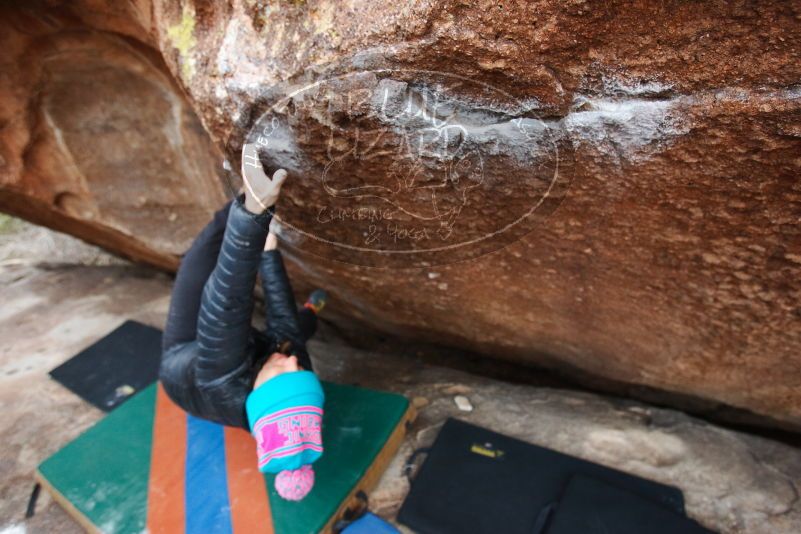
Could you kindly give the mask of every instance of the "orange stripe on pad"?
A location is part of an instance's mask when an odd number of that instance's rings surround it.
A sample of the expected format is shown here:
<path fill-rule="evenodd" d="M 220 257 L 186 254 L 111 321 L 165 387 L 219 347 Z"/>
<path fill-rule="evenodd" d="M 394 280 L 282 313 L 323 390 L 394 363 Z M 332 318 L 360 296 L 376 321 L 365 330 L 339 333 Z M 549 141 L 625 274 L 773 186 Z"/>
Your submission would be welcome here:
<path fill-rule="evenodd" d="M 274 534 L 274 529 L 265 480 L 262 474 L 258 471 L 257 462 L 256 442 L 250 434 L 243 429 L 231 427 L 225 427 L 225 446 L 229 501 L 231 512 L 231 520 L 234 534 L 246 534 L 253 533 Z"/>
<path fill-rule="evenodd" d="M 157 387 L 156 410 L 154 422 L 148 497 L 147 527 L 149 534 L 163 533 L 168 534 L 180 534 L 185 532 L 185 469 L 187 442 L 187 414 L 170 399 L 164 390 L 160 382 Z"/>

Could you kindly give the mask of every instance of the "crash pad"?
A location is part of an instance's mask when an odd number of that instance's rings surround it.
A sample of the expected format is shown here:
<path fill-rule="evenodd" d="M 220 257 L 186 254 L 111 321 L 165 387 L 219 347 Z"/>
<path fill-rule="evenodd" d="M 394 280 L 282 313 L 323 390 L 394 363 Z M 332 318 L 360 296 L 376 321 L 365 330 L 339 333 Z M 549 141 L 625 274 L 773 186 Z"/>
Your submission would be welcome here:
<path fill-rule="evenodd" d="M 120 405 L 135 393 L 154 383 L 157 379 L 162 354 L 161 343 L 163 333 L 158 329 L 129 319 L 100 339 L 48 373 L 51 377 L 91 404 L 104 411 L 110 411 Z"/>
<path fill-rule="evenodd" d="M 322 381 L 326 398 L 323 425 L 324 454 L 314 465 L 316 481 L 312 491 L 300 502 L 285 501 L 274 491 L 274 476 L 258 473 L 255 441 L 245 430 L 226 427 L 186 414 L 167 397 L 159 383 L 140 392 L 38 466 L 37 478 L 59 503 L 88 530 L 112 533 L 183 533 L 307 533 L 327 531 L 346 508 L 356 501 L 356 492 L 368 492 L 378 480 L 402 441 L 407 421 L 414 417 L 414 410 L 402 395 Z"/>
<path fill-rule="evenodd" d="M 545 534 L 687 534 L 715 534 L 689 518 L 638 494 L 594 478 L 582 475 L 573 475 L 561 497 Z"/>
<path fill-rule="evenodd" d="M 575 474 L 589 476 L 648 499 L 678 515 L 684 515 L 683 493 L 677 488 L 639 477 L 501 434 L 458 419 L 448 418 L 438 434 L 416 476 L 397 516 L 398 521 L 419 533 L 460 534 L 467 532 L 474 534 L 534 534 L 542 532 L 550 512 L 558 503 L 566 485 Z"/>

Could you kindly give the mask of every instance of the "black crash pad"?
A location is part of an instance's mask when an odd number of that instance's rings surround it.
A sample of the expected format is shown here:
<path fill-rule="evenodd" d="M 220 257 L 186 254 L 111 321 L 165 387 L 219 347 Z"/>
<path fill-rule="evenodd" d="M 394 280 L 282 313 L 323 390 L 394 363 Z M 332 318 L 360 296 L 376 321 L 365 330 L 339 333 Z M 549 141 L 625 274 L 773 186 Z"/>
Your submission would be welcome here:
<path fill-rule="evenodd" d="M 532 534 L 543 531 L 547 519 L 573 476 L 581 474 L 633 492 L 680 515 L 684 515 L 683 495 L 679 489 L 648 480 L 506 436 L 450 417 L 444 424 L 416 476 L 398 514 L 398 520 L 421 534 L 484 534 Z"/>
<path fill-rule="evenodd" d="M 150 326 L 128 320 L 105 336 L 50 372 L 50 376 L 82 398 L 102 410 L 109 412 L 126 400 L 134 393 L 148 386 L 157 379 L 161 356 L 161 331 Z"/>
<path fill-rule="evenodd" d="M 549 523 L 545 534 L 713 534 L 692 520 L 636 494 L 593 478 L 581 475 L 572 477 Z"/>

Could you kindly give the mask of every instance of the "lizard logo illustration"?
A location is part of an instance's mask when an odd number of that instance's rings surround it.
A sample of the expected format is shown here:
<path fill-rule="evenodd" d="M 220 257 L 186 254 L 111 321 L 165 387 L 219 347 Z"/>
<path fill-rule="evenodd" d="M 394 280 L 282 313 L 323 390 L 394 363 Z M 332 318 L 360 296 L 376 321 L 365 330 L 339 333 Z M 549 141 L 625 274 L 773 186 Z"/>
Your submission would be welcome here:
<path fill-rule="evenodd" d="M 337 140 L 332 130 L 328 143 L 328 160 L 320 179 L 326 192 L 335 198 L 365 199 L 370 198 L 379 199 L 416 220 L 439 223 L 439 236 L 444 239 L 452 233 L 453 226 L 468 200 L 469 192 L 482 184 L 484 179 L 482 156 L 476 148 L 468 148 L 466 128 L 457 124 L 440 124 L 420 130 L 404 129 L 398 133 L 389 128 L 370 130 L 358 130 L 351 143 L 344 147 Z M 381 181 L 353 177 L 355 169 L 376 158 L 390 159 Z"/>
<path fill-rule="evenodd" d="M 560 204 L 571 178 L 559 171 L 566 156 L 568 169 L 573 148 L 566 137 L 556 135 L 553 124 L 538 119 L 528 103 L 482 81 L 440 72 L 397 69 L 376 69 L 333 76 L 301 87 L 287 83 L 284 97 L 264 99 L 271 105 L 260 111 L 245 140 L 258 146 L 260 160 L 269 167 L 281 167 L 299 178 L 291 182 L 286 201 L 276 218 L 283 239 L 301 250 L 340 261 L 379 266 L 429 265 L 474 258 L 507 245 L 526 233 Z M 282 88 L 270 88 L 270 95 L 278 95 Z"/>

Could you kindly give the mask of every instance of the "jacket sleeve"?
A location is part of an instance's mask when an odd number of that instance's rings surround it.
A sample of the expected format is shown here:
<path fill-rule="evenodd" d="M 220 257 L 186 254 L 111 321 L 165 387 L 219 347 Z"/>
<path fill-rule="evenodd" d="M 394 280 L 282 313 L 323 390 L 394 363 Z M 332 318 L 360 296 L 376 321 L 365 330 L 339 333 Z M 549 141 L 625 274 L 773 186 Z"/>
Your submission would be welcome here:
<path fill-rule="evenodd" d="M 263 251 L 260 267 L 260 274 L 264 296 L 267 322 L 266 329 L 267 334 L 279 344 L 289 340 L 290 346 L 287 352 L 297 355 L 300 364 L 307 370 L 313 370 L 311 361 L 306 350 L 304 339 L 299 326 L 297 307 L 292 289 L 285 267 L 282 256 L 279 250 Z"/>
<path fill-rule="evenodd" d="M 247 211 L 243 204 L 244 195 L 240 195 L 231 205 L 221 248 L 216 265 L 204 287 L 197 327 L 198 359 L 196 366 L 196 379 L 201 383 L 209 383 L 248 365 L 248 346 L 250 342 L 251 319 L 254 305 L 253 290 L 262 252 L 274 210 L 270 209 L 259 215 Z"/>

